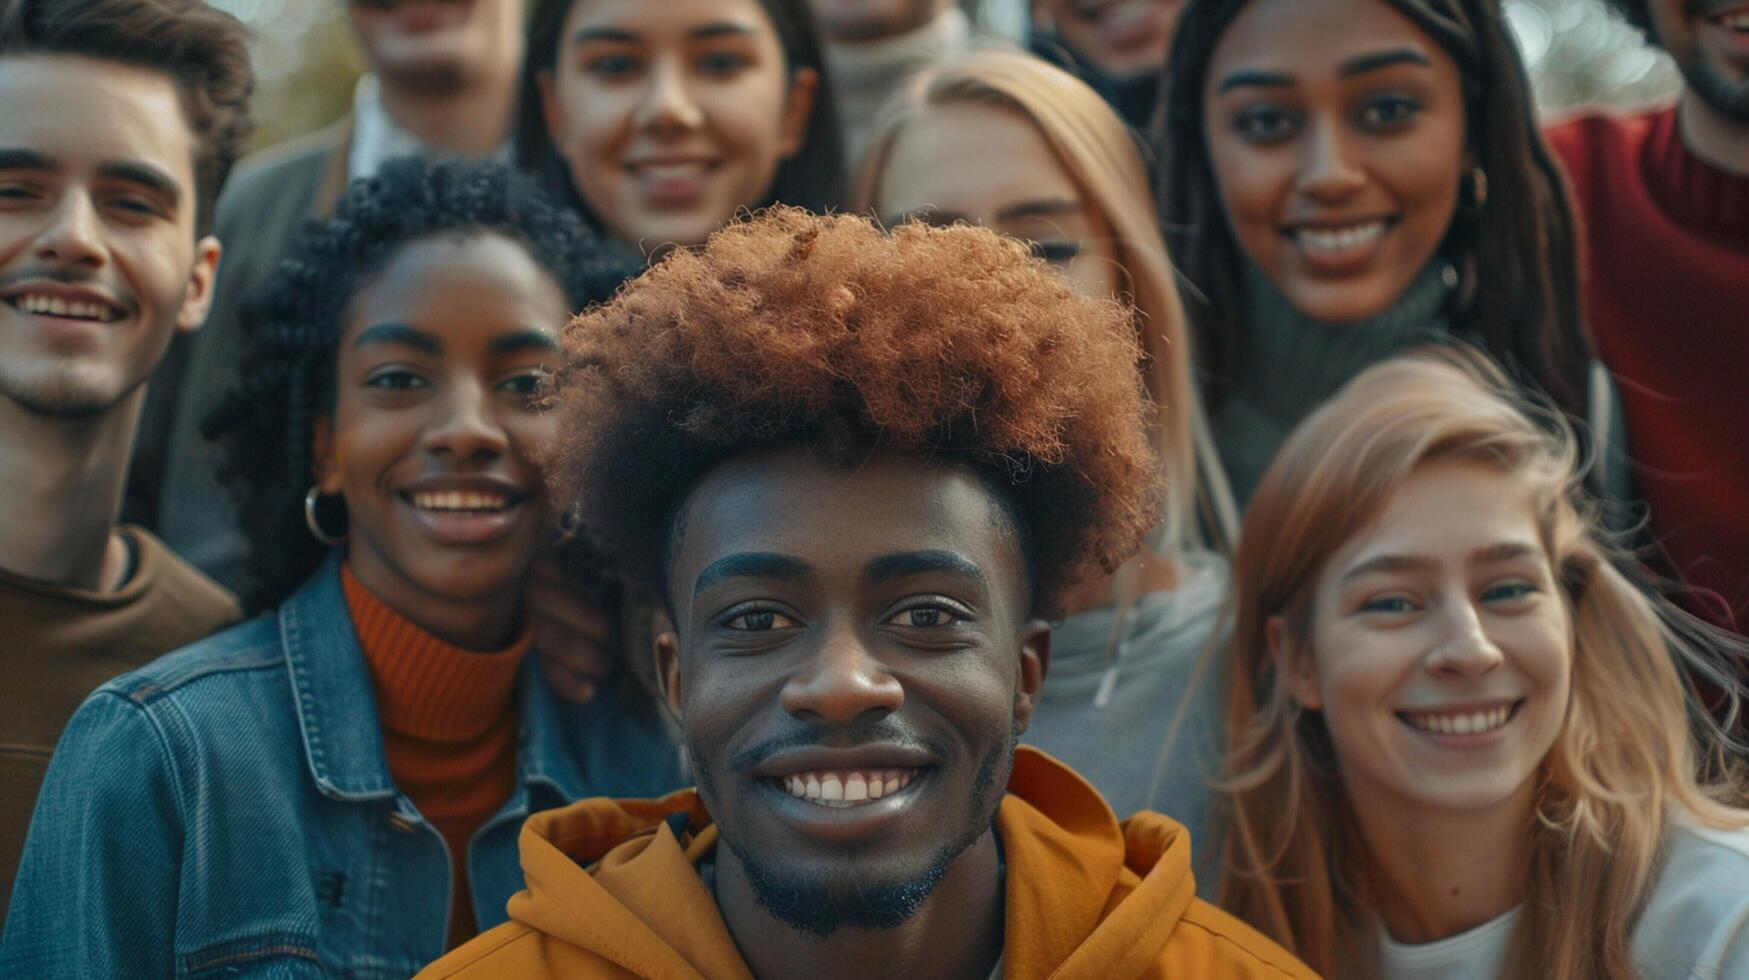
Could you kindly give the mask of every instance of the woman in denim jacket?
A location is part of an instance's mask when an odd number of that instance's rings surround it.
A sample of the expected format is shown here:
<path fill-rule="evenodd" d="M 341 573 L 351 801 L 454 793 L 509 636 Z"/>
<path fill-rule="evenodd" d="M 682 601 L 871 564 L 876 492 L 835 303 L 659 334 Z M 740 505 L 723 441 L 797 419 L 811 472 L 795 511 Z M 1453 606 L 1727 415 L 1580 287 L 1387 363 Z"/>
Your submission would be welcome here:
<path fill-rule="evenodd" d="M 219 440 L 252 542 L 257 599 L 279 610 L 166 657 L 100 688 L 76 714 L 57 749 L 34 817 L 0 952 L 0 974 L 39 976 L 407 976 L 473 934 L 505 920 L 505 901 L 523 885 L 515 842 L 527 814 L 590 796 L 656 796 L 681 783 L 677 751 L 632 690 L 609 691 L 585 705 L 554 696 L 530 657 L 523 597 L 530 566 L 557 533 L 533 453 L 553 432 L 537 396 L 569 312 L 607 295 L 633 266 L 609 254 L 577 221 L 502 167 L 463 169 L 405 161 L 351 187 L 332 221 L 311 227 L 251 306 L 252 348 L 210 432 Z"/>

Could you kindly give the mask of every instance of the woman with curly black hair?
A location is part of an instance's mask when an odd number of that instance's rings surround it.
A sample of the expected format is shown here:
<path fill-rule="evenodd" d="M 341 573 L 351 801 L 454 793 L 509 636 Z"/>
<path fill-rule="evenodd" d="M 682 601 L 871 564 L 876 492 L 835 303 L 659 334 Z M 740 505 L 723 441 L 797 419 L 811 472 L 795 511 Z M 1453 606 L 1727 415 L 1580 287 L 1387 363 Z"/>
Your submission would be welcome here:
<path fill-rule="evenodd" d="M 259 601 L 279 610 L 110 682 L 75 715 L 52 763 L 27 850 L 19 897 L 35 922 L 54 923 L 63 949 L 103 951 L 89 974 L 163 975 L 237 964 L 310 968 L 346 975 L 407 975 L 505 915 L 505 901 L 521 886 L 515 839 L 527 814 L 591 795 L 655 795 L 678 784 L 677 757 L 661 730 L 615 697 L 579 704 L 555 696 L 531 661 L 526 579 L 557 533 L 535 453 L 558 429 L 535 397 L 570 311 L 607 295 L 627 270 L 580 223 L 507 168 L 464 169 L 403 161 L 350 188 L 332 221 L 312 226 L 249 307 L 254 347 L 213 424 L 251 538 Z"/>

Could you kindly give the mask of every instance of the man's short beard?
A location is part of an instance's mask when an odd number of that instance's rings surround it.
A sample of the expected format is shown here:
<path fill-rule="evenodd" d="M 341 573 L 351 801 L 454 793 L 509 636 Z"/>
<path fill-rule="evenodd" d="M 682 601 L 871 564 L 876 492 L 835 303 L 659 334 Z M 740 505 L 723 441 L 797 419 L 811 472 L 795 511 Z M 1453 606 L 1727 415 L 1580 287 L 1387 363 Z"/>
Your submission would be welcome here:
<path fill-rule="evenodd" d="M 430 98 L 450 96 L 466 90 L 468 83 L 468 76 L 459 63 L 439 66 L 405 69 L 382 73 L 388 81 L 401 91 L 417 93 Z"/>
<path fill-rule="evenodd" d="M 920 909 L 956 859 L 992 828 L 1008 780 L 1020 732 L 1014 727 L 1006 744 L 998 742 L 980 763 L 974 782 L 974 817 L 960 835 L 942 846 L 922 871 L 904 880 L 857 884 L 835 883 L 790 875 L 761 861 L 761 855 L 743 852 L 724 836 L 721 841 L 734 852 L 759 905 L 776 919 L 814 939 L 824 940 L 840 929 L 888 930 L 904 924 Z M 700 769 L 701 790 L 709 783 Z"/>
<path fill-rule="evenodd" d="M 18 383 L 0 373 L 0 397 L 5 397 L 30 414 L 47 419 L 69 422 L 89 421 L 110 412 L 137 389 L 144 379 L 118 394 L 98 391 L 94 386 L 80 383 L 75 379 L 64 376 L 34 383 Z"/>
<path fill-rule="evenodd" d="M 1701 58 L 1698 52 L 1677 64 L 1686 83 L 1701 101 L 1714 111 L 1736 124 L 1749 125 L 1749 79 L 1730 80 L 1718 66 Z"/>

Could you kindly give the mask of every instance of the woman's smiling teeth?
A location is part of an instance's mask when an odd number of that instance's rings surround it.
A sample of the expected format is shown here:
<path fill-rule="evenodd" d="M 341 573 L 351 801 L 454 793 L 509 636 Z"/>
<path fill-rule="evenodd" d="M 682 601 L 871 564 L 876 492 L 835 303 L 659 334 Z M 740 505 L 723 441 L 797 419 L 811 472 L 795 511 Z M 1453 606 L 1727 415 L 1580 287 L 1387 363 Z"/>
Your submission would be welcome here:
<path fill-rule="evenodd" d="M 782 786 L 792 796 L 819 805 L 838 808 L 862 805 L 896 793 L 908 786 L 919 770 L 906 768 L 879 770 L 827 770 L 796 773 L 781 777 Z"/>
<path fill-rule="evenodd" d="M 441 492 L 419 492 L 411 495 L 412 503 L 420 509 L 438 511 L 502 511 L 510 505 L 509 498 L 500 494 L 454 491 Z"/>
<path fill-rule="evenodd" d="M 1458 735 L 1481 734 L 1498 728 L 1509 722 L 1517 703 L 1483 711 L 1459 713 L 1398 712 L 1398 716 L 1415 728 L 1431 733 Z"/>
<path fill-rule="evenodd" d="M 1302 226 L 1294 230 L 1295 241 L 1303 251 L 1335 256 L 1357 251 L 1374 244 L 1385 232 L 1387 223 L 1381 219 L 1360 224 L 1338 228 L 1315 228 Z"/>

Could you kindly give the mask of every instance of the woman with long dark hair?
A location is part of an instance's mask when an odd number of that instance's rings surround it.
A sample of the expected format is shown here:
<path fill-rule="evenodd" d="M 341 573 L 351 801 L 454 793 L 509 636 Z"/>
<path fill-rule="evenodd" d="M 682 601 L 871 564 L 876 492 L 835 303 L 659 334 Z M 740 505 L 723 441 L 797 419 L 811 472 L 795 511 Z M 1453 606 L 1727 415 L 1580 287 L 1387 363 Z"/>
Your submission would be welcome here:
<path fill-rule="evenodd" d="M 841 204 L 846 177 L 840 129 L 829 92 L 821 47 L 807 0 L 536 0 L 530 19 L 513 149 L 520 167 L 541 176 L 548 190 L 606 233 L 647 253 L 668 244 L 696 245 L 739 210 L 781 202 L 823 212 Z"/>
<path fill-rule="evenodd" d="M 1414 344 L 1456 335 L 1472 339 L 1572 414 L 1584 415 L 1592 390 L 1590 349 L 1581 320 L 1574 224 L 1559 171 L 1538 132 L 1527 74 L 1497 4 L 1489 0 L 1196 0 L 1182 15 L 1165 79 L 1161 213 L 1174 258 L 1201 301 L 1191 303 L 1205 369 L 1212 426 L 1241 500 L 1248 498 L 1278 445 L 1301 417 L 1367 365 Z"/>

